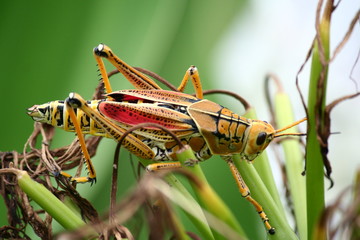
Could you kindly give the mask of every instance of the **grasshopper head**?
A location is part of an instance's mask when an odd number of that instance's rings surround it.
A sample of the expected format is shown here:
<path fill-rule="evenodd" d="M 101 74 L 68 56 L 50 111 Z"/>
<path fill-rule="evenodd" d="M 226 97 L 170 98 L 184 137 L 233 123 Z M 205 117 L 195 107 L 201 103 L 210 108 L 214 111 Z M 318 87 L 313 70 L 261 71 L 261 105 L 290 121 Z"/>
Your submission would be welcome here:
<path fill-rule="evenodd" d="M 269 144 L 274 138 L 276 132 L 274 128 L 268 123 L 263 121 L 257 120 L 251 120 L 251 126 L 249 130 L 247 141 L 246 140 L 246 145 L 241 155 L 245 159 L 249 161 L 250 161 L 254 160 L 257 156 L 261 154 L 262 152 Z"/>
<path fill-rule="evenodd" d="M 35 105 L 27 109 L 28 112 L 26 113 L 31 117 L 32 117 L 34 121 L 48 123 L 51 117 L 50 114 L 50 104 L 48 103 L 44 103 L 46 104 L 36 105 Z"/>
<path fill-rule="evenodd" d="M 273 139 L 278 137 L 287 136 L 304 136 L 307 134 L 301 133 L 282 133 L 282 132 L 295 126 L 307 120 L 307 117 L 297 121 L 287 126 L 280 129 L 276 130 L 268 123 L 264 121 L 256 120 L 251 120 L 251 127 L 250 127 L 245 147 L 241 155 L 245 160 L 251 161 L 255 159 L 259 155 L 262 153 Z"/>

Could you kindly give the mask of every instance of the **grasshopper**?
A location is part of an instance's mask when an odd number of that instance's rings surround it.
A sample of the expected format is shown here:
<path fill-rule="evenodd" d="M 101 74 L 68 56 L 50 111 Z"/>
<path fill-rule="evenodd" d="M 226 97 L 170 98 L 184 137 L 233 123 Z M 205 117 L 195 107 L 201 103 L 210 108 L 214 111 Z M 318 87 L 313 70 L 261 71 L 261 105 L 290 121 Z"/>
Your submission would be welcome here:
<path fill-rule="evenodd" d="M 193 150 L 198 161 L 203 161 L 214 155 L 220 155 L 228 164 L 237 182 L 242 196 L 250 202 L 256 209 L 270 234 L 275 234 L 261 205 L 250 196 L 250 192 L 232 160 L 232 155 L 239 154 L 245 160 L 251 162 L 265 149 L 274 138 L 291 135 L 302 135 L 298 133 L 280 133 L 306 120 L 305 118 L 279 130 L 275 130 L 268 122 L 245 118 L 214 102 L 204 99 L 198 69 L 192 65 L 186 72 L 177 91 L 162 90 L 152 79 L 129 65 L 116 56 L 108 46 L 100 44 L 93 51 L 103 80 L 106 92 L 105 98 L 101 100 L 86 101 L 78 93 L 70 93 L 68 98 L 64 101 L 54 101 L 39 105 L 35 105 L 28 109 L 28 115 L 38 122 L 47 123 L 71 132 L 76 132 L 83 152 L 89 176 L 75 178 L 64 172 L 60 173 L 75 182 L 96 182 L 96 174 L 86 147 L 83 134 L 89 134 L 111 138 L 118 141 L 130 127 L 147 122 L 159 124 L 173 132 L 183 142 L 189 145 Z M 175 152 L 179 149 L 172 136 L 164 131 L 150 126 L 136 130 L 126 136 L 122 144 L 130 152 L 141 158 L 157 161 L 146 168 L 150 171 L 168 168 L 177 168 L 182 166 L 176 160 Z M 137 89 L 113 91 L 110 84 L 103 60 L 107 59 Z M 190 78 L 195 89 L 196 97 L 183 93 L 185 87 Z"/>

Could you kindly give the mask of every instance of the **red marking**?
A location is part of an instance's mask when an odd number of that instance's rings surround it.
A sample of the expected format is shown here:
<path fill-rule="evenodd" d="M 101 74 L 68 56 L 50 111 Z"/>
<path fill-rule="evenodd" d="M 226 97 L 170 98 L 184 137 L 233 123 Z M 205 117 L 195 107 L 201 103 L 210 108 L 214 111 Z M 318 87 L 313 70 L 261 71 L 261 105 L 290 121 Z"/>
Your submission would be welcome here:
<path fill-rule="evenodd" d="M 142 99 L 144 99 L 136 96 L 127 95 L 123 95 L 122 101 L 133 101 Z"/>
<path fill-rule="evenodd" d="M 99 111 L 103 114 L 109 118 L 118 122 L 126 124 L 132 126 L 142 123 L 156 123 L 161 125 L 169 129 L 174 129 L 178 130 L 183 129 L 188 129 L 189 127 L 188 125 L 172 119 L 158 115 L 144 112 L 138 109 L 131 108 L 120 104 L 105 102 L 101 102 L 99 105 Z M 155 128 L 149 127 L 148 129 L 157 129 Z"/>

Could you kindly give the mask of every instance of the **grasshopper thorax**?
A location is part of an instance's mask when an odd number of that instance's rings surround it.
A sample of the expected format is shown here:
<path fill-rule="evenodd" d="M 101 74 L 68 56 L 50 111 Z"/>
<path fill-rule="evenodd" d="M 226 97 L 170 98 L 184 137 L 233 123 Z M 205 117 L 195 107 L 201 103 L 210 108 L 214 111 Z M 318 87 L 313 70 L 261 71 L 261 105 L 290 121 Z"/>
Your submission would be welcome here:
<path fill-rule="evenodd" d="M 241 154 L 242 157 L 247 160 L 250 161 L 254 160 L 258 155 L 262 153 L 273 139 L 276 131 L 275 130 L 270 124 L 264 121 L 256 120 L 250 120 L 251 125 L 250 126 L 248 131 L 247 141 L 245 141 L 245 145 L 243 150 Z"/>

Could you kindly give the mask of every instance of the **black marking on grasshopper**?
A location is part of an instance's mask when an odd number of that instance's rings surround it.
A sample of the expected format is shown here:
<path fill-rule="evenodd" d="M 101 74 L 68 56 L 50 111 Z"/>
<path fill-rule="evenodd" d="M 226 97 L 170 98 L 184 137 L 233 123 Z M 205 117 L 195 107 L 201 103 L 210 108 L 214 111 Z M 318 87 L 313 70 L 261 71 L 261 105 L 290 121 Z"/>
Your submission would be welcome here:
<path fill-rule="evenodd" d="M 56 122 L 57 126 L 63 126 L 64 122 L 63 119 L 64 119 L 63 115 L 64 109 L 64 105 L 62 104 L 58 104 L 56 107 L 57 112 L 52 116 L 56 119 Z"/>

